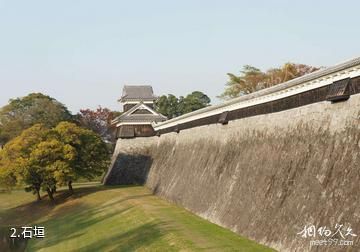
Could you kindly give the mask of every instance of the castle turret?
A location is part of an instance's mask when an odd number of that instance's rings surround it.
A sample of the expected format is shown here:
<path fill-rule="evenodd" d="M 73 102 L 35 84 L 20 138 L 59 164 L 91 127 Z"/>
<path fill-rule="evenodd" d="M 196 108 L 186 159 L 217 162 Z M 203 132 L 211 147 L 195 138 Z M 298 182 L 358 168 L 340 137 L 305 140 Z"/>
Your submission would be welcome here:
<path fill-rule="evenodd" d="M 123 105 L 123 114 L 113 120 L 113 124 L 116 125 L 117 131 L 117 138 L 122 138 L 143 137 L 154 136 L 155 134 L 152 124 L 154 122 L 161 122 L 166 120 L 167 118 L 154 110 L 154 103 L 157 98 L 153 93 L 152 87 L 148 85 L 124 85 L 123 92 L 121 97 L 119 100 Z"/>

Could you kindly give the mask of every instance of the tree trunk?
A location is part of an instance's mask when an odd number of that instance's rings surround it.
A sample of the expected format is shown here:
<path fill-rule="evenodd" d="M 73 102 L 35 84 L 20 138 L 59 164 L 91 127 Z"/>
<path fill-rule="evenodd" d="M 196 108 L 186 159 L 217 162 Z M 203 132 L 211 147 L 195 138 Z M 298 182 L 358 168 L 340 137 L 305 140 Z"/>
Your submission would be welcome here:
<path fill-rule="evenodd" d="M 56 187 L 55 185 L 52 189 L 51 187 L 52 194 L 54 194 L 55 193 L 57 188 Z"/>
<path fill-rule="evenodd" d="M 68 181 L 68 187 L 71 194 L 73 194 L 73 192 L 72 181 L 70 181 L 72 180 Z"/>
<path fill-rule="evenodd" d="M 36 188 L 35 191 L 36 189 L 37 201 L 39 201 L 41 200 L 40 192 L 40 189 Z"/>
<path fill-rule="evenodd" d="M 53 201 L 54 201 L 53 193 L 51 189 L 49 188 L 46 189 L 48 195 L 52 202 Z"/>

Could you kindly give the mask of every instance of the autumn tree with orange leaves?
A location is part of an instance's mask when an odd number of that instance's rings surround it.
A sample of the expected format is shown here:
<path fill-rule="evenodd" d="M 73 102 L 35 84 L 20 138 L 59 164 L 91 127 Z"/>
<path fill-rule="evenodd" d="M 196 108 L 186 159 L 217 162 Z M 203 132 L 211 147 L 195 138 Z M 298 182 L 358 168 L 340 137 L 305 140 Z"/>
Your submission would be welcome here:
<path fill-rule="evenodd" d="M 225 90 L 219 97 L 223 99 L 229 99 L 248 94 L 266 88 L 279 84 L 304 75 L 315 71 L 319 70 L 319 68 L 303 64 L 287 63 L 279 68 L 272 68 L 264 72 L 257 68 L 246 64 L 240 72 L 240 75 L 237 75 L 230 73 L 227 74 L 229 78 Z"/>

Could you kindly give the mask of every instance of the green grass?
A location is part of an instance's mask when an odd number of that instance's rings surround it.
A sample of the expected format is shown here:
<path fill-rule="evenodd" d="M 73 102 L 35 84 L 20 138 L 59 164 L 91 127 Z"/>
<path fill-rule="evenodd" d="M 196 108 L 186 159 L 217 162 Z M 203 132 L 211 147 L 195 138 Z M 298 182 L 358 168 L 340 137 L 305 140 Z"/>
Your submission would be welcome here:
<path fill-rule="evenodd" d="M 156 251 L 274 251 L 200 218 L 185 210 L 153 195 L 146 188 L 138 186 L 119 187 L 107 187 L 92 183 L 75 186 L 75 195 L 70 196 L 64 191 L 60 191 L 56 196 L 56 205 L 45 198 L 40 202 L 33 202 L 35 196 L 21 191 L 15 191 L 10 194 L 0 193 L 0 222 L 2 226 L 36 225 L 45 227 L 46 233 L 46 239 L 30 239 L 27 245 L 27 251 Z"/>

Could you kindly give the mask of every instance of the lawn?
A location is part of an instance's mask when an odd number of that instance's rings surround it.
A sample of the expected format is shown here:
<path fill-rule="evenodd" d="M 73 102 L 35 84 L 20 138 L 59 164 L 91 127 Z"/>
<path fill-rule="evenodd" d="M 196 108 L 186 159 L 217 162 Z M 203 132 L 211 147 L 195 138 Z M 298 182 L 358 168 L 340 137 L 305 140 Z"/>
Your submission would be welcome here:
<path fill-rule="evenodd" d="M 66 191 L 60 191 L 56 196 L 56 204 L 51 203 L 46 197 L 40 202 L 34 202 L 34 195 L 20 191 L 15 191 L 10 194 L 6 193 L 0 193 L 0 226 L 6 227 L 11 226 L 36 225 L 45 227 L 46 237 L 42 239 L 30 239 L 26 246 L 26 251 L 81 251 L 230 251 L 274 251 L 200 218 L 185 210 L 153 195 L 149 190 L 142 186 L 108 187 L 95 183 L 75 185 L 75 195 L 69 196 Z M 2 240 L 0 238 L 0 250 L 5 247 L 1 245 Z"/>

